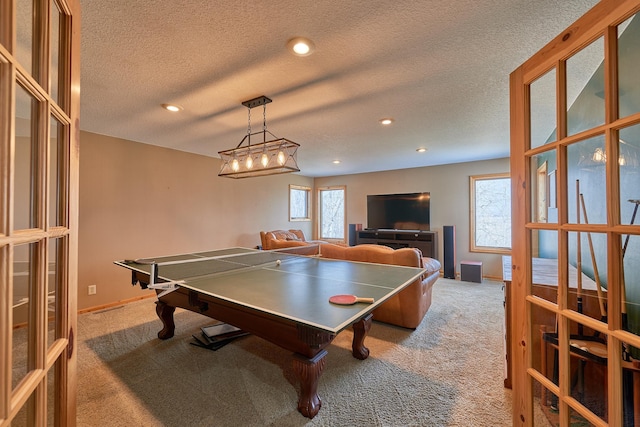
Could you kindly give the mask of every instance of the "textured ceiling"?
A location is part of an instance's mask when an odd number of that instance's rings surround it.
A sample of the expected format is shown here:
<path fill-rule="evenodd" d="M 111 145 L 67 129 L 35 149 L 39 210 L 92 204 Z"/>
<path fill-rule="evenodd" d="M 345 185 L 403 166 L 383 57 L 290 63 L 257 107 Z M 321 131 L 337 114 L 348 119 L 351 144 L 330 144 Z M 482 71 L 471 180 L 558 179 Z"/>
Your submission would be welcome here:
<path fill-rule="evenodd" d="M 298 163 L 304 176 L 324 176 L 416 167 L 505 157 L 509 155 L 509 107 L 508 74 L 597 3 L 593 0 L 410 0 L 381 1 L 377 0 L 279 0 L 269 1 L 219 0 L 82 1 L 81 130 L 216 157 L 221 150 L 235 147 L 247 132 L 247 110 L 240 102 L 265 94 L 274 101 L 267 106 L 267 128 L 272 133 L 299 143 Z M 297 35 L 313 39 L 317 50 L 308 57 L 296 57 L 286 50 L 286 42 Z M 262 129 L 262 107 L 252 111 L 252 132 Z M 159 106 L 164 103 L 179 103 L 185 110 L 171 114 Z M 390 116 L 396 120 L 391 127 L 382 127 L 377 120 Z M 428 148 L 427 153 L 416 153 L 418 147 Z"/>

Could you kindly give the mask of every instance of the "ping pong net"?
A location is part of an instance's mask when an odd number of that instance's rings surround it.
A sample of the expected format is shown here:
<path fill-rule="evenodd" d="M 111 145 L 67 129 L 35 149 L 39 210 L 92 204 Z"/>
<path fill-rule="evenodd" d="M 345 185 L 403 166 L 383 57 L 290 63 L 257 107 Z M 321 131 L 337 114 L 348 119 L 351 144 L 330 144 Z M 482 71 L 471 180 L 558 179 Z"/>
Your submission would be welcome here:
<path fill-rule="evenodd" d="M 207 253 L 178 255 L 171 257 L 162 257 L 158 259 L 146 259 L 124 260 L 123 264 L 131 268 L 149 275 L 149 282 L 145 283 L 141 281 L 133 274 L 132 285 L 139 284 L 144 289 L 148 288 L 162 290 L 158 297 L 162 296 L 193 280 L 235 272 L 242 270 L 261 268 L 277 268 L 282 264 L 293 262 L 300 259 L 301 255 L 275 250 L 277 251 L 255 251 L 235 253 L 227 253 L 220 255 L 207 256 Z"/>

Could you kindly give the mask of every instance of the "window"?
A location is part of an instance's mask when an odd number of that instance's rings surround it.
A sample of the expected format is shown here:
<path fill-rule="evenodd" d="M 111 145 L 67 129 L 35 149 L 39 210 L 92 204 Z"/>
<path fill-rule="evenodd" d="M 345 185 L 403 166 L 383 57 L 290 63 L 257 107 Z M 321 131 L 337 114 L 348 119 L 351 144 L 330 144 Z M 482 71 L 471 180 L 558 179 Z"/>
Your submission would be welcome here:
<path fill-rule="evenodd" d="M 297 185 L 289 185 L 289 221 L 309 221 L 311 216 L 310 213 L 310 196 L 311 188 Z"/>
<path fill-rule="evenodd" d="M 470 181 L 470 235 L 471 239 L 470 250 L 474 252 L 510 253 L 511 243 L 511 182 L 509 174 L 493 174 L 489 175 L 471 176 Z"/>
<path fill-rule="evenodd" d="M 335 240 L 346 241 L 346 227 L 345 223 L 346 215 L 346 207 L 345 200 L 346 186 L 337 186 L 318 189 L 318 210 L 319 224 L 318 222 L 319 238 L 322 240 Z"/>

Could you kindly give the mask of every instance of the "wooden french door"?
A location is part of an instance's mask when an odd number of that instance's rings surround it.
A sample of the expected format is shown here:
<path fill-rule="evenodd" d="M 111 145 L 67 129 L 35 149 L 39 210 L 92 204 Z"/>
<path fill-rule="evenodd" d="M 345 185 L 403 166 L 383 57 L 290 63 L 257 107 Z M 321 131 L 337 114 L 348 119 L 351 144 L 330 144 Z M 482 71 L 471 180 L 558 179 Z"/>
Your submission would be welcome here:
<path fill-rule="evenodd" d="M 78 176 L 80 53 L 80 0 L 1 0 L 0 5 L 0 375 L 0 426 L 16 426 L 75 425 L 76 385 L 76 329 L 78 213 Z"/>
<path fill-rule="evenodd" d="M 640 0 L 602 0 L 591 10 L 511 74 L 511 165 L 513 212 L 511 363 L 513 367 L 513 425 L 553 425 L 640 426 L 640 214 L 636 216 L 640 200 Z M 545 217 L 538 214 L 540 186 L 550 188 Z M 544 164 L 548 179 L 541 178 L 539 171 Z"/>

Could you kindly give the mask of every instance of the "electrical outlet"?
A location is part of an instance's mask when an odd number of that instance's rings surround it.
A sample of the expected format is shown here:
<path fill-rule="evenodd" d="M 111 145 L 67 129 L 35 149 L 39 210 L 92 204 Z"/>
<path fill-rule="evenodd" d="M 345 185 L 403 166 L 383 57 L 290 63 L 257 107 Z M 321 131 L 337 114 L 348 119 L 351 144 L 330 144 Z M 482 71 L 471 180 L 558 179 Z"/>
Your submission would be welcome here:
<path fill-rule="evenodd" d="M 96 286 L 97 285 L 89 285 L 88 288 L 88 295 L 95 295 L 97 291 Z"/>

